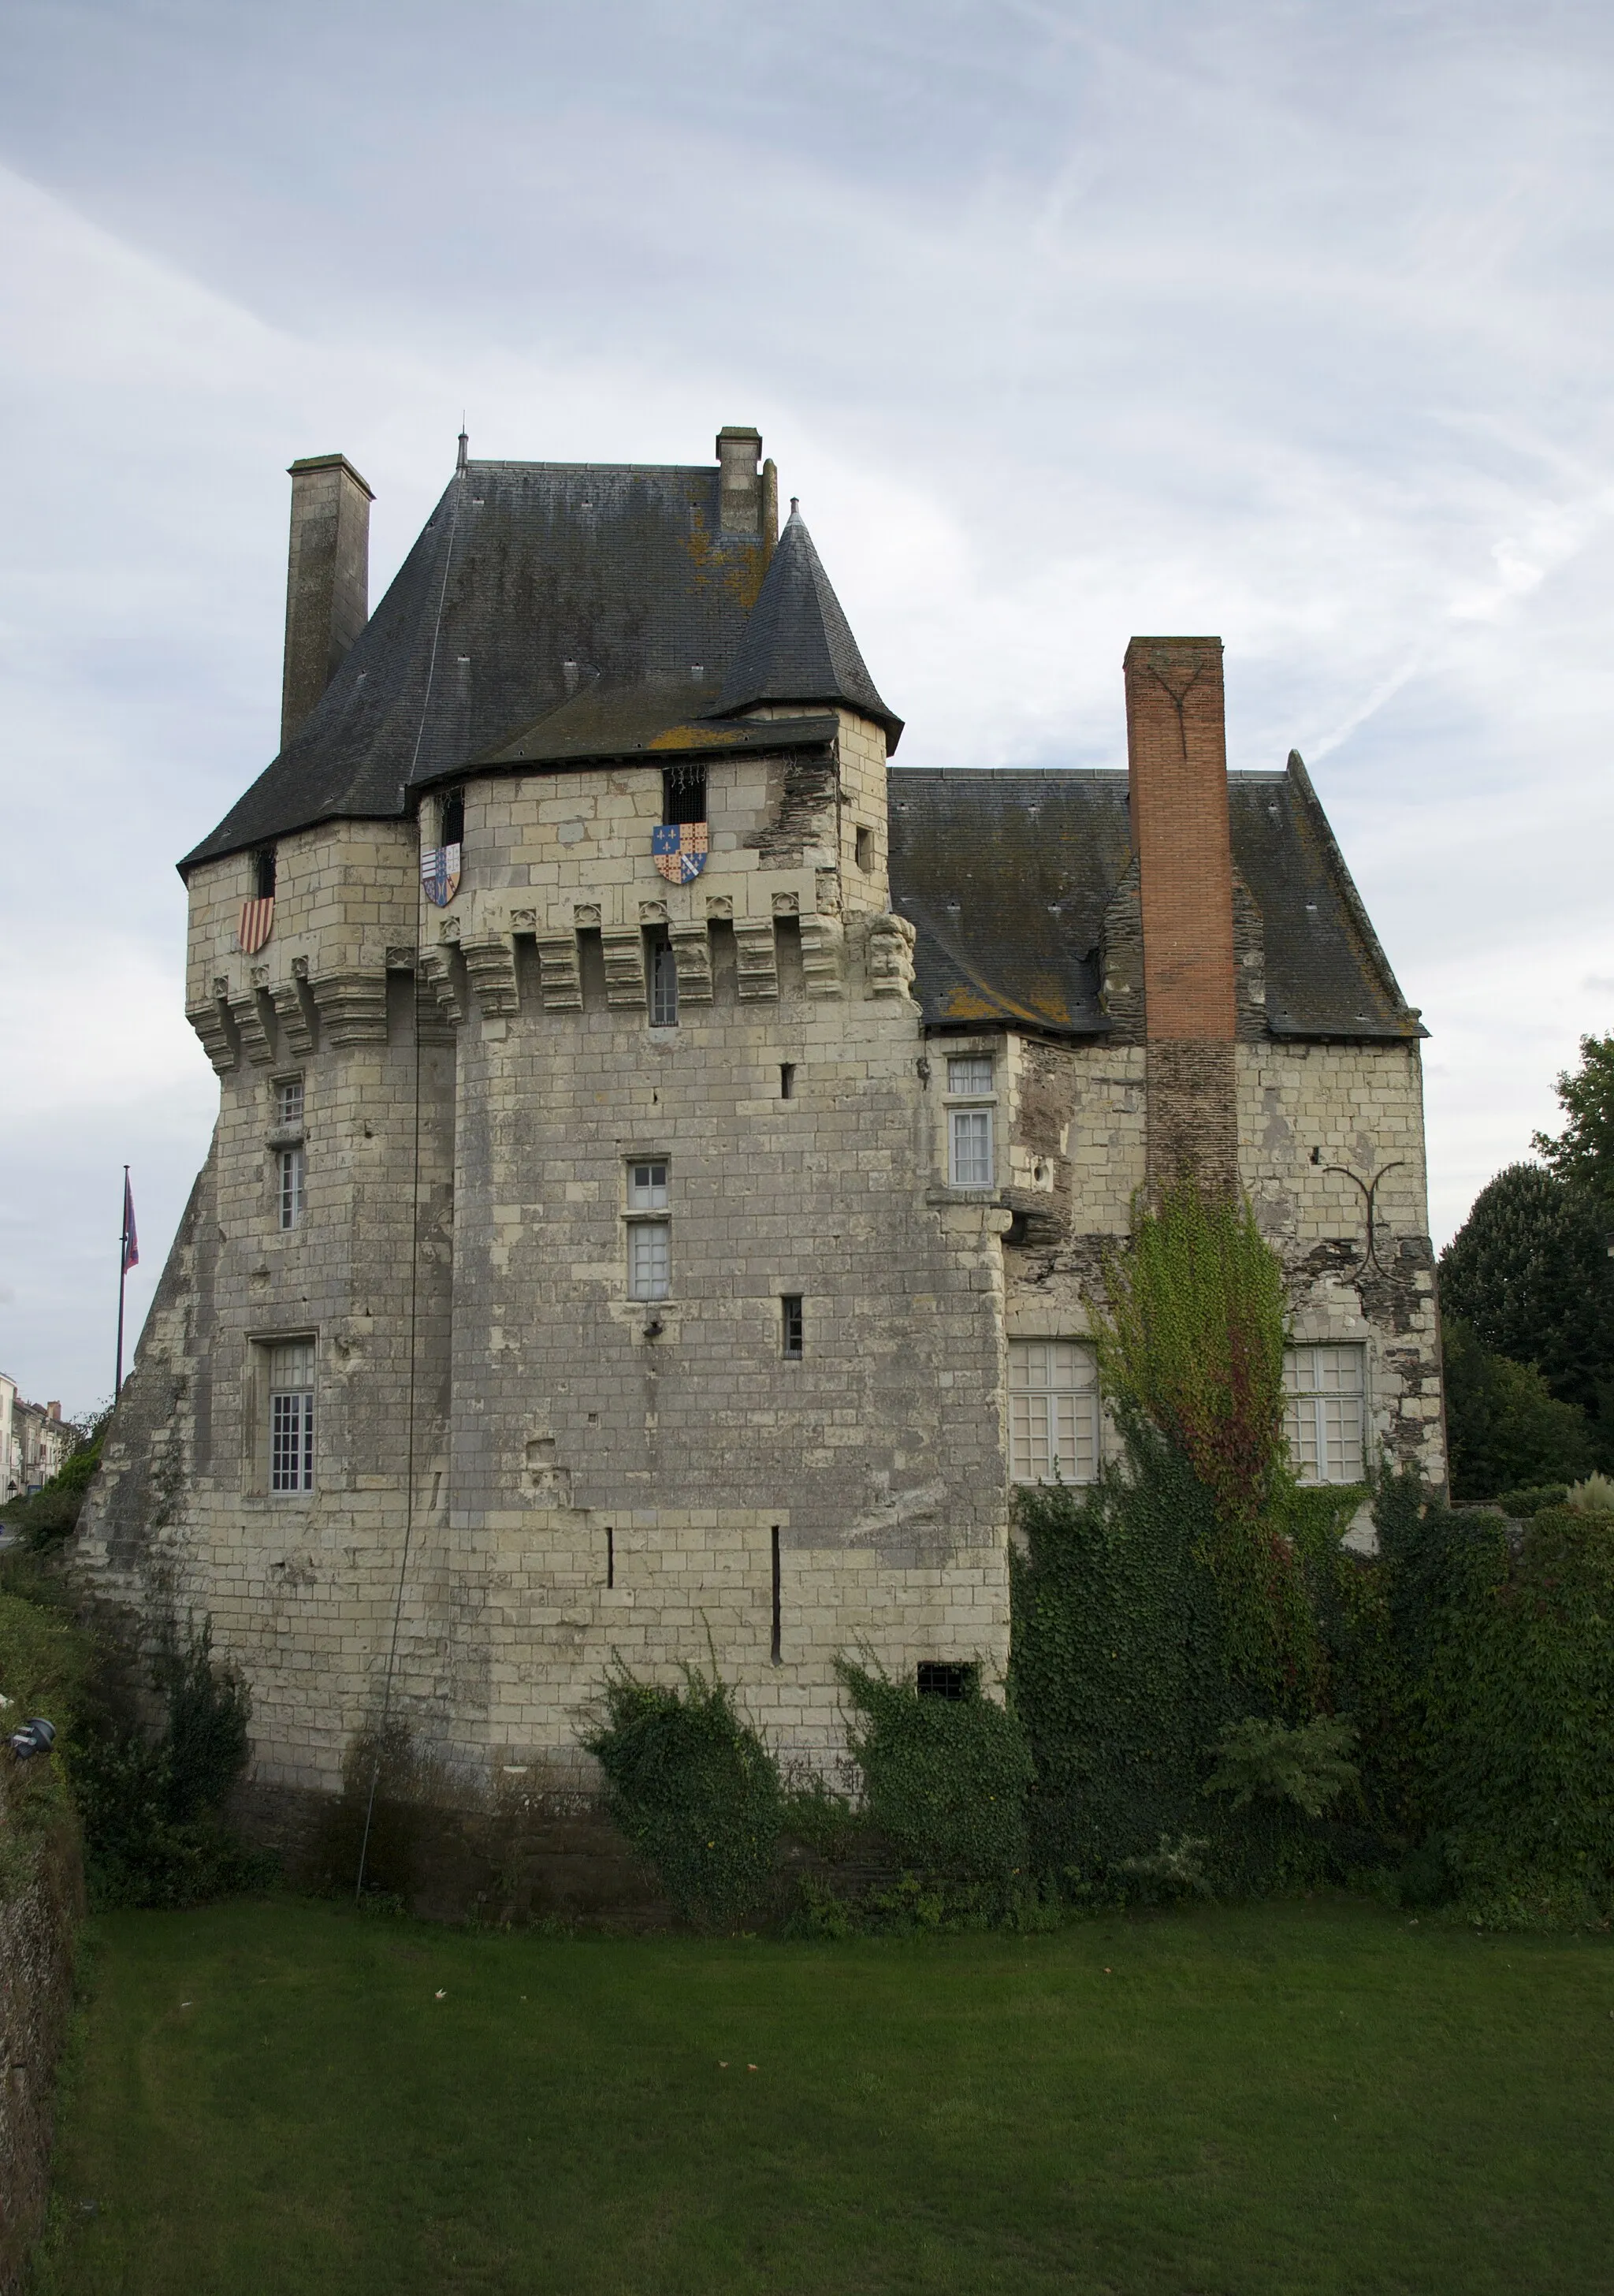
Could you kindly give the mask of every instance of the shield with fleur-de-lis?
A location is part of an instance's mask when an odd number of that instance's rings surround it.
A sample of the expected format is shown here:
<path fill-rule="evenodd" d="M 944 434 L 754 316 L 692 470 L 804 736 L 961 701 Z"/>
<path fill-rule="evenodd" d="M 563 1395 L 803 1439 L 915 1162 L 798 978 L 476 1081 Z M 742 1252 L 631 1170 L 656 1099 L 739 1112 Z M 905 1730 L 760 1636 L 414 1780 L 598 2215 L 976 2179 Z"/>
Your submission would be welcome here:
<path fill-rule="evenodd" d="M 709 825 L 706 822 L 659 824 L 652 829 L 651 849 L 657 869 L 670 883 L 687 884 L 699 876 L 705 867 L 709 850 Z"/>

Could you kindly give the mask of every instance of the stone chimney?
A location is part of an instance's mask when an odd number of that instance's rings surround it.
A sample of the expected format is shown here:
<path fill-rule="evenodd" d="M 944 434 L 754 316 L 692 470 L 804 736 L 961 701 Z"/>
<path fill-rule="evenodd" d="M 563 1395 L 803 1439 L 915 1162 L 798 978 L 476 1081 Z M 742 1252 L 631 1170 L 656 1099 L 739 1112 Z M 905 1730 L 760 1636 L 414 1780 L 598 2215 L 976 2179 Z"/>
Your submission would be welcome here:
<path fill-rule="evenodd" d="M 1217 637 L 1133 637 L 1125 657 L 1131 832 L 1139 867 L 1147 1074 L 1147 1169 L 1151 1189 L 1192 1175 L 1214 1193 L 1233 1193 L 1239 1184 L 1235 1070 L 1236 1000 L 1233 873 L 1226 774 L 1222 644 Z"/>
<path fill-rule="evenodd" d="M 334 453 L 295 461 L 290 467 L 292 484 L 281 737 L 283 749 L 305 721 L 368 619 L 368 524 L 372 489 L 344 456 Z"/>
<path fill-rule="evenodd" d="M 720 470 L 720 533 L 760 537 L 770 548 L 777 536 L 777 490 L 774 466 L 771 461 L 760 466 L 761 433 L 751 426 L 728 425 L 717 435 L 716 450 Z"/>

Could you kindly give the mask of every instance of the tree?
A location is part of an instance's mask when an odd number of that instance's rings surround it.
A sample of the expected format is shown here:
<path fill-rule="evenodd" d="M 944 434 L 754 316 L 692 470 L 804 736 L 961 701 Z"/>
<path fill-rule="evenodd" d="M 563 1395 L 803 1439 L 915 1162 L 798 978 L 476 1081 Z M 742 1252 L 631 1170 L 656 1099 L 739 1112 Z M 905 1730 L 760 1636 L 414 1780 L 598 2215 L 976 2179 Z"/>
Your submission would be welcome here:
<path fill-rule="evenodd" d="M 1491 1500 L 1508 1491 L 1579 1480 L 1593 1464 L 1593 1449 L 1585 1414 L 1577 1406 L 1556 1398 L 1537 1370 L 1487 1349 L 1468 1324 L 1447 1316 L 1442 1325 L 1445 1387 L 1453 1496 L 1459 1501 Z"/>
<path fill-rule="evenodd" d="M 1614 1438 L 1614 1266 L 1607 1253 L 1610 1213 L 1594 1193 L 1536 1165 L 1520 1163 L 1503 1171 L 1479 1193 L 1462 1227 L 1440 1259 L 1442 1310 L 1470 1326 L 1483 1350 L 1537 1370 L 1554 1396 L 1605 1422 L 1601 1437 Z"/>
<path fill-rule="evenodd" d="M 1568 1119 L 1561 1135 L 1535 1134 L 1532 1145 L 1557 1177 L 1585 1190 L 1600 1200 L 1606 1214 L 1614 1218 L 1614 1034 L 1600 1037 L 1589 1036 L 1581 1038 L 1581 1067 L 1559 1075 L 1556 1091 Z"/>

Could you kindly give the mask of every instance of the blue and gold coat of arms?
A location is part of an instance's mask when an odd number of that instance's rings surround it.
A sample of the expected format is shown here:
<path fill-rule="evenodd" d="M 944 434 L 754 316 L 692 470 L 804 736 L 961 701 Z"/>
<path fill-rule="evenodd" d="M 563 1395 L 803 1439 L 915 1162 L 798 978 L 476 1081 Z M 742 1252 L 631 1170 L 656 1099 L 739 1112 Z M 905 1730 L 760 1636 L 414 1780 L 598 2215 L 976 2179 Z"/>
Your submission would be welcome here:
<path fill-rule="evenodd" d="M 652 829 L 651 849 L 657 869 L 670 883 L 680 884 L 691 882 L 700 874 L 706 865 L 709 849 L 709 825 L 706 822 L 659 824 Z"/>

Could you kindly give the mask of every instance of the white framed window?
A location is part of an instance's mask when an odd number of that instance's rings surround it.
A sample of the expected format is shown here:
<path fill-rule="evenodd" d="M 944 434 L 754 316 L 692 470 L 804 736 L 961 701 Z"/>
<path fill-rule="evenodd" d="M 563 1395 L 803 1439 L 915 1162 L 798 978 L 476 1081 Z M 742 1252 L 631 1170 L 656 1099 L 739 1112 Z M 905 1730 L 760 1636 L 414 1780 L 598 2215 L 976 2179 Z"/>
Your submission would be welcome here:
<path fill-rule="evenodd" d="M 661 1300 L 670 1296 L 670 1224 L 664 1220 L 645 1219 L 634 1222 L 628 1230 L 628 1296 L 635 1300 Z"/>
<path fill-rule="evenodd" d="M 279 1151 L 277 1154 L 277 1193 L 279 1226 L 283 1230 L 290 1230 L 300 1226 L 304 1211 L 306 1169 L 304 1147 L 299 1144 Z"/>
<path fill-rule="evenodd" d="M 994 1089 L 994 1063 L 990 1055 L 965 1055 L 947 1058 L 947 1090 L 949 1095 L 990 1095 Z"/>
<path fill-rule="evenodd" d="M 676 958 L 669 940 L 659 938 L 651 945 L 650 972 L 650 1025 L 658 1028 L 676 1026 L 678 1020 L 678 1002 Z"/>
<path fill-rule="evenodd" d="M 668 1205 L 668 1161 L 659 1160 L 631 1161 L 628 1168 L 628 1208 L 634 1211 L 663 1210 Z"/>
<path fill-rule="evenodd" d="M 1285 1352 L 1286 1433 L 1295 1473 L 1302 1483 L 1350 1484 L 1362 1480 L 1364 1465 L 1364 1349 L 1360 1344 L 1300 1346 Z"/>
<path fill-rule="evenodd" d="M 1086 1483 L 1096 1480 L 1100 1456 L 1100 1402 L 1095 1357 L 1090 1346 L 1075 1341 L 1011 1340 L 1009 1352 L 1010 1466 L 1012 1481 Z"/>
<path fill-rule="evenodd" d="M 275 1102 L 275 1122 L 277 1128 L 289 1128 L 302 1125 L 304 1119 L 304 1083 L 301 1077 L 278 1080 L 274 1086 Z"/>
<path fill-rule="evenodd" d="M 269 1452 L 269 1489 L 275 1494 L 308 1492 L 314 1488 L 315 1351 L 313 1341 L 294 1341 L 269 1348 L 268 1411 Z"/>
<path fill-rule="evenodd" d="M 992 1186 L 994 1175 L 993 1135 L 993 1111 L 988 1110 L 954 1110 L 949 1111 L 949 1184 L 964 1188 L 987 1188 Z"/>

